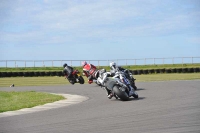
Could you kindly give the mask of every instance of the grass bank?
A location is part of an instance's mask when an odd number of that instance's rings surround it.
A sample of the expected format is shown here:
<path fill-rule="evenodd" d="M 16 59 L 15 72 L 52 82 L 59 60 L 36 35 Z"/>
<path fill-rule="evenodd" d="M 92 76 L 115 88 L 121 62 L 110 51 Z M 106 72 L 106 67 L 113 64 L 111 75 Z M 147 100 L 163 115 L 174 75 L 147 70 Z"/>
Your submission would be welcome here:
<path fill-rule="evenodd" d="M 0 91 L 0 113 L 8 111 L 12 111 L 17 110 L 24 108 L 30 108 L 35 106 L 42 105 L 48 103 L 49 103 L 60 100 L 65 99 L 63 96 L 55 95 L 47 93 L 31 91 L 20 92 L 16 92 L 14 91 L 10 92 Z"/>

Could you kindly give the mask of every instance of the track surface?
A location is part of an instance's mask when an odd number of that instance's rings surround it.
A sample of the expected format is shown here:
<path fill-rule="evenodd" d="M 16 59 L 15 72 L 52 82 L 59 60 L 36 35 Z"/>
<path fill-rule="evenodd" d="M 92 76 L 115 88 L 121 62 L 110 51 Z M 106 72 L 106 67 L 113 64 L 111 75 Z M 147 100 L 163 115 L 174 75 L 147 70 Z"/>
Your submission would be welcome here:
<path fill-rule="evenodd" d="M 157 82 L 142 82 L 136 83 L 138 87 L 138 93 L 140 98 L 136 100 L 133 98 L 129 101 L 124 102 L 114 99 L 107 99 L 105 91 L 94 84 L 88 85 L 89 84 L 81 85 L 77 84 L 73 86 L 71 85 L 62 86 L 28 87 L 0 88 L 0 90 L 6 90 L 8 91 L 13 90 L 17 91 L 32 90 L 53 93 L 59 93 L 74 94 L 89 97 L 89 99 L 81 103 L 59 108 L 53 109 L 32 113 L 0 118 L 0 133 L 126 133 L 130 132 L 145 133 L 186 133 L 190 132 L 195 133 L 200 133 L 200 80 L 193 81 L 179 81 Z"/>

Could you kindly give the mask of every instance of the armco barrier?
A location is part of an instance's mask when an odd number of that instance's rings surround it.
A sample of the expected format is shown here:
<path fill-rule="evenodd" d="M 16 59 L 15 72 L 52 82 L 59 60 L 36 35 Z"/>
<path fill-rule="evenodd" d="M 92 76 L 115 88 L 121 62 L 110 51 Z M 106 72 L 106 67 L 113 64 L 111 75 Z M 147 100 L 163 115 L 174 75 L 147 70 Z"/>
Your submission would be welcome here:
<path fill-rule="evenodd" d="M 173 68 L 169 69 L 171 68 L 163 69 L 164 68 L 160 69 L 152 69 L 136 70 L 129 70 L 131 71 L 133 75 L 149 74 L 166 73 L 196 73 L 200 72 L 200 68 L 196 67 L 197 68 Z M 63 71 L 33 71 L 29 72 L 25 71 L 27 72 L 0 72 L 0 77 L 31 77 L 48 76 L 64 76 L 62 72 Z"/>

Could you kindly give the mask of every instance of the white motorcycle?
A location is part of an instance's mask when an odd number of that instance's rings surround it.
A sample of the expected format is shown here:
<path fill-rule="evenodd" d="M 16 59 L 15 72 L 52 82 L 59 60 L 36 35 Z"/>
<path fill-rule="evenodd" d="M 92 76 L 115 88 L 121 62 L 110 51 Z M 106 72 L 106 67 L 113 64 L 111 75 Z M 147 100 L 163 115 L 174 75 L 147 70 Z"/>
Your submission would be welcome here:
<path fill-rule="evenodd" d="M 133 96 L 134 98 L 138 98 L 138 95 L 134 90 L 133 88 L 133 94 L 129 95 L 130 93 L 130 88 L 127 86 L 130 86 L 130 82 L 129 84 L 125 77 L 124 78 L 122 73 L 120 74 L 119 72 L 119 76 L 122 76 L 121 79 L 117 77 L 106 77 L 105 81 L 101 84 L 105 90 L 106 89 L 110 94 L 111 92 L 116 99 L 120 98 L 121 100 L 125 101 L 129 100 L 129 97 Z M 102 79 L 104 75 L 108 75 L 103 73 L 104 74 L 101 74 L 98 78 L 96 82 L 99 84 Z"/>

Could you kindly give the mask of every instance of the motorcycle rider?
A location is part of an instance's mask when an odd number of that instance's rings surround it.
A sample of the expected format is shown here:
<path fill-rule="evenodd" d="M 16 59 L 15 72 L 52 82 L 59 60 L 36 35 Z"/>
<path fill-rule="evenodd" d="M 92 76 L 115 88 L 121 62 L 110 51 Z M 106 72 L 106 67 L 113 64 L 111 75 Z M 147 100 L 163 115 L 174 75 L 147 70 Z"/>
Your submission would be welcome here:
<path fill-rule="evenodd" d="M 100 71 L 99 69 L 99 74 L 97 79 L 97 83 L 98 81 L 100 85 L 101 83 L 101 86 L 104 86 L 104 83 L 107 77 L 111 75 L 111 73 L 110 72 L 106 72 L 106 70 L 105 69 L 101 69 Z M 107 93 L 107 96 L 110 100 L 113 96 L 113 95 L 111 91 L 106 89 Z"/>
<path fill-rule="evenodd" d="M 74 85 L 74 81 L 72 80 L 72 76 L 73 68 L 69 66 L 65 63 L 64 62 L 63 67 L 64 68 L 63 72 L 65 76 L 69 81 L 72 85 Z"/>
<path fill-rule="evenodd" d="M 114 76 L 116 72 L 119 72 L 120 71 L 124 73 L 127 78 L 130 78 L 130 76 L 128 72 L 129 71 L 121 67 L 118 67 L 115 62 L 111 62 L 110 65 L 110 71 L 112 76 Z M 130 86 L 129 96 L 134 94 L 133 88 L 134 87 Z M 134 80 L 135 80 L 135 79 L 134 78 Z"/>
<path fill-rule="evenodd" d="M 91 84 L 93 81 L 93 79 L 97 79 L 99 75 L 99 70 L 96 68 L 97 67 L 92 64 L 89 64 L 85 61 L 82 62 L 83 71 L 85 75 L 88 79 L 88 83 Z"/>

